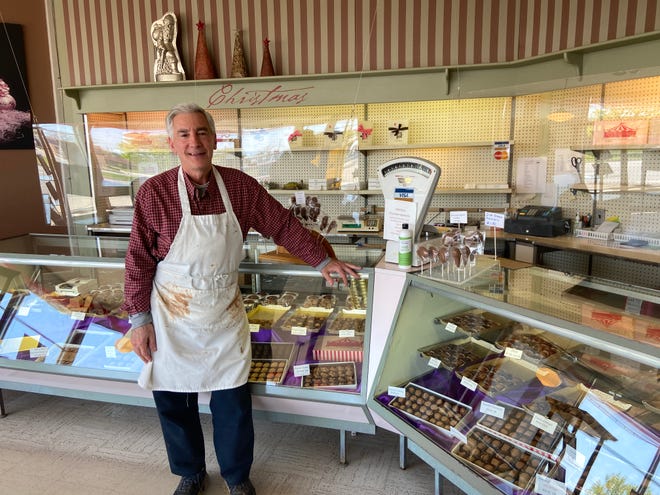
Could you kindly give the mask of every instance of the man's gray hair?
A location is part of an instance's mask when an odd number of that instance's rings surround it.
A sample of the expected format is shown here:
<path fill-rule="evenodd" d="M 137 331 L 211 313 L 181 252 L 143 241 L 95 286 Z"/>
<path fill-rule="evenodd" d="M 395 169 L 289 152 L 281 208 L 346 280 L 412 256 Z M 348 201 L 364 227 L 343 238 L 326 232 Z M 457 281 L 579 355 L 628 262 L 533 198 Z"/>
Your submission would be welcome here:
<path fill-rule="evenodd" d="M 173 120 L 177 115 L 189 113 L 201 113 L 207 120 L 210 132 L 214 135 L 216 134 L 215 122 L 212 115 L 196 103 L 181 103 L 173 107 L 169 112 L 166 118 L 166 127 L 167 133 L 170 138 L 174 138 Z"/>

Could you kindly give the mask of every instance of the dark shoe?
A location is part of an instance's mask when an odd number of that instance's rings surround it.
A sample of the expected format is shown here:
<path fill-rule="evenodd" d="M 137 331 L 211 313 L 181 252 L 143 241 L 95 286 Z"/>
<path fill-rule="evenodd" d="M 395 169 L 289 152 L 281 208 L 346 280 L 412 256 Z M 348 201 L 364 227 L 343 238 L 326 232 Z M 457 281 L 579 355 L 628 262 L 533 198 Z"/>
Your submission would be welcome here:
<path fill-rule="evenodd" d="M 256 495 L 256 490 L 249 479 L 242 482 L 237 485 L 228 485 L 230 495 Z"/>
<path fill-rule="evenodd" d="M 203 492 L 206 486 L 207 474 L 205 470 L 193 476 L 182 477 L 173 495 L 197 495 Z"/>

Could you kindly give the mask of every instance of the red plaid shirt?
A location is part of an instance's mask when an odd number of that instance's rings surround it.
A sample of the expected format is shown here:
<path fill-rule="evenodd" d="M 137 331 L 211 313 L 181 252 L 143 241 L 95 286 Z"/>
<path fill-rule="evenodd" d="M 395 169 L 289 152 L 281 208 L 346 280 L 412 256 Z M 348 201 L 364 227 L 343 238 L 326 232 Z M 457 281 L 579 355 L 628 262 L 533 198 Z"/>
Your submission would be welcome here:
<path fill-rule="evenodd" d="M 179 166 L 148 179 L 141 187 L 135 198 L 133 224 L 125 264 L 125 298 L 124 309 L 131 315 L 150 310 L 150 296 L 157 263 L 166 256 L 178 230 L 182 217 L 182 212 L 177 187 L 177 178 Z M 233 210 L 239 221 L 244 240 L 250 227 L 286 248 L 312 266 L 320 265 L 327 257 L 325 249 L 295 217 L 274 198 L 252 177 L 236 169 L 216 166 L 225 184 Z M 220 214 L 226 212 L 213 174 L 211 174 L 207 192 L 202 199 L 197 199 L 194 185 L 184 174 L 192 215 Z"/>

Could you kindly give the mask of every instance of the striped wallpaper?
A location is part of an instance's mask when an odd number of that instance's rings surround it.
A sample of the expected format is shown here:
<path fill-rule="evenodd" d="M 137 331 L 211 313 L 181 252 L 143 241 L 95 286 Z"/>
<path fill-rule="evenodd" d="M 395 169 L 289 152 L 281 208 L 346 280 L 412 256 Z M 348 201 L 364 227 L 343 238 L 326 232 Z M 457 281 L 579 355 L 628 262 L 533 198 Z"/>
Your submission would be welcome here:
<path fill-rule="evenodd" d="M 56 11 L 61 17 L 58 46 L 65 46 L 66 54 L 60 54 L 63 86 L 151 82 L 155 55 L 149 34 L 151 24 L 169 10 L 177 14 L 179 49 L 187 78 L 192 79 L 197 35 L 196 23 L 200 20 L 206 23 L 206 39 L 219 78 L 228 77 L 232 58 L 234 30 L 240 29 L 250 75 L 258 75 L 261 67 L 262 40 L 268 36 L 276 74 L 295 75 L 494 63 L 512 61 L 660 30 L 660 0 L 186 0 L 52 0 L 62 4 Z"/>

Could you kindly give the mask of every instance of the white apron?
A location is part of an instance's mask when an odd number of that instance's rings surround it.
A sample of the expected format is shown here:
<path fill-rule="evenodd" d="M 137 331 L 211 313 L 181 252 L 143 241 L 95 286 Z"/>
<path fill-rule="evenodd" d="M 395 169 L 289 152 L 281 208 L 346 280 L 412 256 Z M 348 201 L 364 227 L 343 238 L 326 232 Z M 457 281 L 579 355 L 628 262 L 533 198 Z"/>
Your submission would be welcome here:
<path fill-rule="evenodd" d="M 249 327 L 238 283 L 238 268 L 243 255 L 243 240 L 240 226 L 231 206 L 226 188 L 218 171 L 213 166 L 213 171 L 226 211 L 217 215 L 192 215 L 182 170 L 178 173 L 178 189 L 183 215 L 180 226 L 167 256 L 157 266 L 151 297 L 151 308 L 156 336 L 157 349 L 151 362 L 144 365 L 138 383 L 142 388 L 183 392 L 205 392 L 213 390 L 233 388 L 245 384 L 249 374 L 251 355 Z"/>

